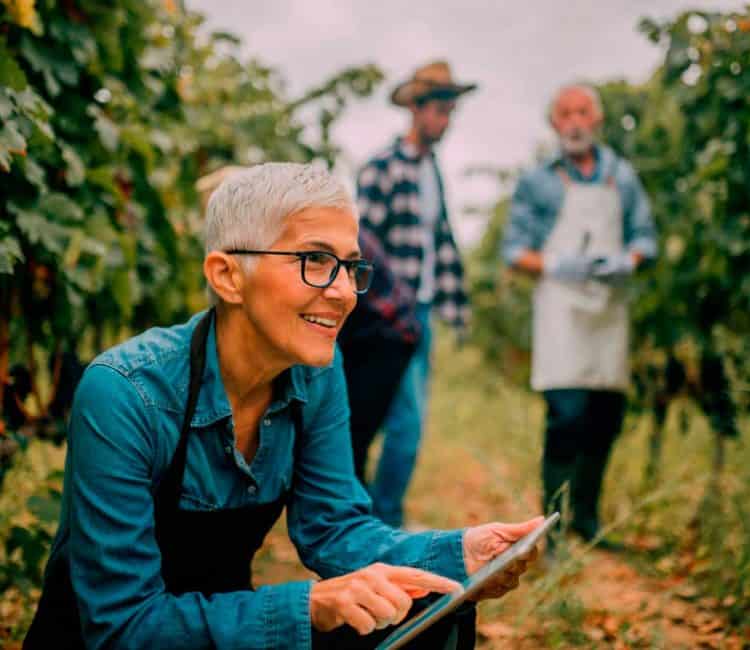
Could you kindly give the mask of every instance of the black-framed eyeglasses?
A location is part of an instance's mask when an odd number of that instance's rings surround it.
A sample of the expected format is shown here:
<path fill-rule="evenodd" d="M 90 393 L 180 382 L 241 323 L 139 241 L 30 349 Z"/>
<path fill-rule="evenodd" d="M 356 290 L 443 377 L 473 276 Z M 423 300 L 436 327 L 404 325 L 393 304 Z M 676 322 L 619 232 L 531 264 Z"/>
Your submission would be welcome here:
<path fill-rule="evenodd" d="M 345 260 L 338 258 L 335 254 L 325 251 L 289 251 L 232 249 L 223 251 L 228 254 L 249 255 L 277 255 L 296 256 L 301 262 L 301 276 L 304 283 L 310 286 L 318 288 L 325 288 L 331 285 L 337 277 L 341 266 L 345 268 L 355 293 L 359 295 L 365 294 L 371 285 L 374 268 L 372 263 L 364 259 Z"/>

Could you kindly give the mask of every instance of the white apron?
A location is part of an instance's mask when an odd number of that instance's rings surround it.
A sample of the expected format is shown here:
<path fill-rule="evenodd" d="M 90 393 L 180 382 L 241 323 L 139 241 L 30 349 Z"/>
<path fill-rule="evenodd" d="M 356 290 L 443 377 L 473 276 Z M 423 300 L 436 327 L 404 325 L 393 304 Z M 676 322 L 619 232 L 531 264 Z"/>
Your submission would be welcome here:
<path fill-rule="evenodd" d="M 542 276 L 534 290 L 533 315 L 532 388 L 538 391 L 559 388 L 581 388 L 626 391 L 629 379 L 628 354 L 628 312 L 625 292 L 592 279 L 583 283 L 565 282 Z M 621 201 L 613 182 L 591 184 L 575 183 L 563 171 L 561 175 L 566 187 L 563 203 L 555 225 L 543 248 L 543 254 L 604 256 L 621 253 L 623 249 L 623 230 Z"/>

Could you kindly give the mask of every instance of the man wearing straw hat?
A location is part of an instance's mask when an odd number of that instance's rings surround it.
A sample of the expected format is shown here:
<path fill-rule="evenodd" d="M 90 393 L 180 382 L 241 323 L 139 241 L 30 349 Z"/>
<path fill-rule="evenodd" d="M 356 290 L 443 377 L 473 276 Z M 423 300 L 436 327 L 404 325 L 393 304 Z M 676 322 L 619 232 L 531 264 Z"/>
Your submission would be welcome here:
<path fill-rule="evenodd" d="M 403 524 L 402 500 L 408 486 L 416 460 L 425 412 L 431 342 L 431 316 L 435 313 L 461 333 L 466 326 L 469 314 L 468 301 L 463 285 L 463 269 L 448 219 L 441 177 L 433 148 L 447 131 L 458 97 L 476 88 L 476 84 L 456 83 L 447 62 L 437 61 L 417 69 L 411 78 L 395 87 L 391 95 L 392 103 L 411 112 L 411 124 L 407 134 L 399 138 L 365 165 L 358 176 L 358 199 L 361 216 L 360 227 L 373 233 L 382 244 L 390 269 L 395 277 L 411 287 L 416 314 L 421 326 L 421 339 L 397 389 L 384 424 L 385 436 L 382 453 L 371 490 L 375 511 L 386 523 L 396 527 Z"/>

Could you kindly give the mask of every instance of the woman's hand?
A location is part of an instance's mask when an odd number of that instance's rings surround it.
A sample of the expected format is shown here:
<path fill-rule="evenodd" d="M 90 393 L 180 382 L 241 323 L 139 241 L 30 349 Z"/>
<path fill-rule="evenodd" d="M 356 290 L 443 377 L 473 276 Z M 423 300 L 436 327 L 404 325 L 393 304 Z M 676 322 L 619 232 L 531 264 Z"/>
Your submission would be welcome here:
<path fill-rule="evenodd" d="M 514 543 L 532 531 L 544 521 L 544 517 L 538 517 L 528 521 L 516 524 L 490 523 L 470 528 L 465 531 L 463 542 L 464 557 L 467 573 L 471 575 L 497 556 L 505 551 Z M 517 560 L 487 584 L 473 599 L 478 600 L 500 597 L 518 586 L 519 576 L 526 571 L 528 565 L 536 559 L 537 551 L 535 547 L 529 554 Z"/>
<path fill-rule="evenodd" d="M 317 582 L 311 587 L 310 604 L 312 626 L 325 633 L 347 623 L 362 635 L 401 622 L 411 609 L 412 599 L 422 597 L 431 592 L 448 593 L 461 587 L 458 582 L 414 568 L 394 566 L 378 563 L 346 575 Z"/>

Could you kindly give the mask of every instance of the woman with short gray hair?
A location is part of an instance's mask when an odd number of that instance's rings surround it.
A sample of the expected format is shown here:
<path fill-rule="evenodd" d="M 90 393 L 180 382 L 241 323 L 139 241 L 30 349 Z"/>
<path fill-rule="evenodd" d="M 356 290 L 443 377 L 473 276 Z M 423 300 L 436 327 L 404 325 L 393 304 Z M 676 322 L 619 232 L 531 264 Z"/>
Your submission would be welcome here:
<path fill-rule="evenodd" d="M 72 409 L 61 522 L 46 571 L 44 591 L 24 648 L 371 648 L 413 609 L 413 601 L 432 592 L 445 593 L 538 524 L 537 520 L 515 525 L 494 523 L 467 529 L 410 534 L 387 527 L 370 514 L 370 500 L 353 473 L 346 388 L 335 338 L 360 293 L 367 291 L 373 267 L 359 255 L 357 210 L 343 185 L 324 170 L 307 165 L 273 163 L 242 170 L 226 179 L 211 198 L 207 209 L 205 272 L 214 307 L 177 326 L 151 329 L 99 355 L 85 371 Z M 304 564 L 323 578 L 251 588 L 251 559 L 286 506 L 289 534 Z M 444 620 L 420 637 L 420 647 L 440 647 L 454 627 L 459 647 L 474 647 L 473 608 Z M 497 596 L 515 586 L 524 561 L 498 579 L 484 596 Z"/>

